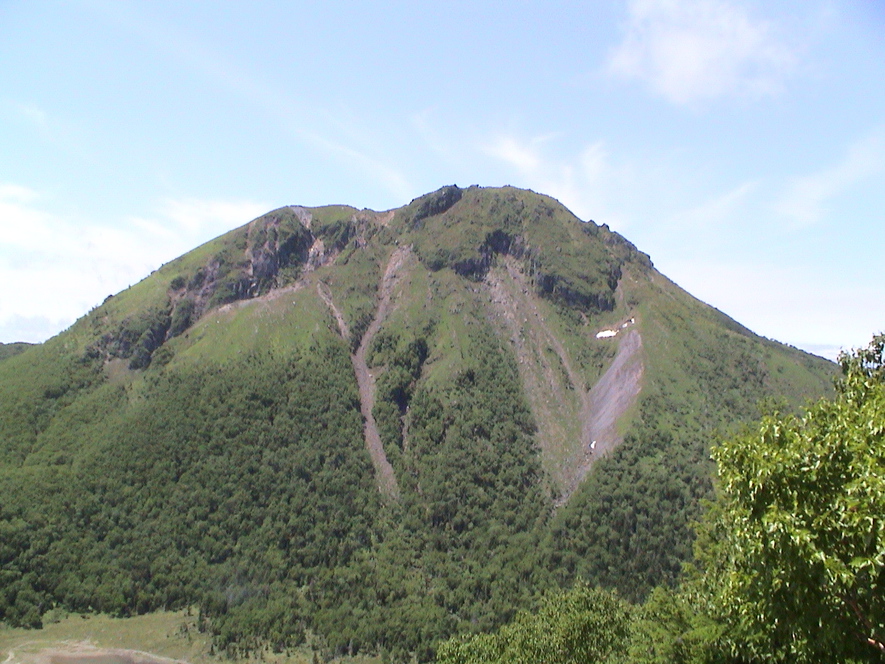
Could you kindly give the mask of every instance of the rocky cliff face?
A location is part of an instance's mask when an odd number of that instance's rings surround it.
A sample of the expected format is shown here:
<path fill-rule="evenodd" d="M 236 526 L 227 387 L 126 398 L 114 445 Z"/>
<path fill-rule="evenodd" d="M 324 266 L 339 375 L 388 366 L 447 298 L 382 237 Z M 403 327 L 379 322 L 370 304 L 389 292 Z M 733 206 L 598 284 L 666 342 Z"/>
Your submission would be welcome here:
<path fill-rule="evenodd" d="M 168 284 L 165 298 L 154 302 L 148 308 L 125 317 L 115 329 L 104 333 L 90 348 L 90 353 L 110 359 L 117 358 L 128 359 L 130 369 L 142 369 L 149 365 L 154 352 L 167 341 L 180 335 L 209 310 L 235 302 L 260 297 L 279 289 L 288 287 L 315 270 L 333 262 L 344 246 L 370 223 L 371 214 L 352 215 L 350 219 L 338 219 L 330 224 L 313 224 L 313 215 L 306 208 L 291 206 L 270 212 L 229 235 L 220 251 L 210 253 L 206 259 L 177 274 Z"/>

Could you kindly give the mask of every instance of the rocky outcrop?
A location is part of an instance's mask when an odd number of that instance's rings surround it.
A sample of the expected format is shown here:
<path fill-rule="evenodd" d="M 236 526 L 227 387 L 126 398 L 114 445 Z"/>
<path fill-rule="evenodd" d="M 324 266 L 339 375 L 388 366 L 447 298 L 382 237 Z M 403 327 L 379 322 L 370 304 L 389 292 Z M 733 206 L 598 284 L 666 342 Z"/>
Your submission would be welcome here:
<path fill-rule="evenodd" d="M 170 282 L 165 304 L 138 316 L 123 320 L 116 331 L 107 333 L 89 349 L 89 355 L 128 359 L 130 369 L 140 369 L 150 365 L 155 351 L 170 339 L 186 332 L 206 310 L 238 301 L 256 298 L 294 282 L 306 274 L 332 261 L 353 233 L 355 222 L 339 221 L 312 232 L 310 212 L 303 208 L 286 207 L 268 213 L 235 232 L 241 236 L 190 273 L 178 275 Z M 331 251 L 320 233 L 330 239 Z"/>
<path fill-rule="evenodd" d="M 457 185 L 444 186 L 436 191 L 413 200 L 403 211 L 403 215 L 407 227 L 414 229 L 420 229 L 425 219 L 445 212 L 462 199 L 463 191 Z"/>

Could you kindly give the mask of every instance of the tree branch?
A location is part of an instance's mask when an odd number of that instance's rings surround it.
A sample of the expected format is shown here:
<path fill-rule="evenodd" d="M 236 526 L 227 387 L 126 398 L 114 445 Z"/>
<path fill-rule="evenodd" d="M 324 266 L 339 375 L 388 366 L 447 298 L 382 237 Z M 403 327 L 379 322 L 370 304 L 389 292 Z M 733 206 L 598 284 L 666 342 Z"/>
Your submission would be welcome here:
<path fill-rule="evenodd" d="M 845 603 L 852 609 L 857 619 L 861 622 L 868 632 L 872 634 L 874 631 L 873 626 L 860 609 L 857 600 L 853 598 L 844 598 Z M 858 634 L 859 639 L 883 653 L 885 653 L 885 642 L 873 635 L 869 636 Z"/>

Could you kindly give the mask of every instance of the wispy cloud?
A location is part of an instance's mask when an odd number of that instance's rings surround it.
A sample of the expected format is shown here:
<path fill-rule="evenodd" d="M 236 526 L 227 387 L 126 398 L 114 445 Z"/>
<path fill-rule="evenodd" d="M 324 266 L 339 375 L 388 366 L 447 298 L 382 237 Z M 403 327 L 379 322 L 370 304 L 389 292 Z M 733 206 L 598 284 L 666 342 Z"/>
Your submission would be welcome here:
<path fill-rule="evenodd" d="M 741 184 L 694 207 L 674 213 L 668 226 L 668 230 L 693 231 L 714 231 L 734 220 L 743 211 L 753 195 L 758 189 L 759 182 L 750 181 Z"/>
<path fill-rule="evenodd" d="M 42 109 L 32 104 L 17 104 L 16 109 L 20 117 L 21 117 L 44 135 L 48 134 L 50 123 L 48 114 Z"/>
<path fill-rule="evenodd" d="M 166 199 L 160 202 L 156 215 L 150 218 L 138 217 L 128 217 L 124 220 L 126 225 L 131 227 L 133 234 L 137 233 L 156 240 L 149 246 L 162 252 L 162 260 L 169 260 L 193 248 L 198 244 L 213 238 L 231 229 L 244 224 L 268 210 L 266 205 L 249 201 L 225 200 L 208 200 L 192 198 L 183 199 Z"/>
<path fill-rule="evenodd" d="M 536 138 L 528 141 L 521 141 L 515 137 L 502 135 L 497 137 L 484 148 L 486 153 L 523 172 L 531 173 L 537 170 L 541 162 L 537 147 L 538 142 Z"/>
<path fill-rule="evenodd" d="M 14 203 L 26 203 L 34 200 L 37 196 L 37 192 L 29 188 L 14 184 L 8 183 L 0 183 L 0 205 Z"/>
<path fill-rule="evenodd" d="M 88 141 L 88 132 L 83 126 L 79 126 L 62 114 L 52 113 L 33 103 L 8 99 L 0 101 L 0 108 L 10 111 L 10 117 L 18 126 L 18 131 L 22 133 L 37 137 L 40 141 L 66 148 L 76 147 L 81 149 Z"/>
<path fill-rule="evenodd" d="M 812 174 L 796 177 L 789 181 L 783 194 L 775 204 L 775 211 L 787 219 L 794 228 L 804 228 L 818 223 L 827 212 L 827 204 L 833 199 L 849 191 L 853 186 L 870 177 L 885 171 L 885 131 L 879 130 L 865 137 L 848 148 L 842 159 L 836 164 Z"/>
<path fill-rule="evenodd" d="M 0 282 L 17 286 L 6 291 L 0 303 L 0 341 L 41 341 L 64 328 L 112 293 L 117 292 L 138 281 L 165 262 L 231 228 L 246 223 L 267 209 L 263 204 L 246 201 L 167 200 L 159 204 L 157 215 L 149 219 L 124 219 L 112 224 L 100 224 L 53 213 L 46 208 L 38 192 L 18 184 L 0 184 L 0 234 L 4 239 L 0 249 Z"/>
<path fill-rule="evenodd" d="M 771 23 L 751 16 L 745 8 L 726 0 L 630 0 L 624 40 L 609 55 L 607 70 L 611 75 L 642 80 L 656 92 L 674 104 L 690 104 L 723 96 L 756 98 L 776 93 L 782 88 L 785 77 L 796 67 L 797 54 L 779 39 Z"/>
<path fill-rule="evenodd" d="M 375 181 L 400 200 L 407 200 L 416 194 L 415 190 L 401 171 L 394 167 L 358 148 L 329 139 L 317 133 L 300 131 L 297 133 L 305 140 L 325 153 L 345 162 L 349 167 L 362 172 L 369 178 Z"/>
<path fill-rule="evenodd" d="M 249 221 L 268 210 L 265 205 L 251 201 L 231 200 L 209 200 L 189 198 L 187 199 L 166 199 L 161 205 L 161 219 L 173 222 L 173 230 L 179 231 L 178 236 L 188 242 L 201 238 L 210 238 Z"/>

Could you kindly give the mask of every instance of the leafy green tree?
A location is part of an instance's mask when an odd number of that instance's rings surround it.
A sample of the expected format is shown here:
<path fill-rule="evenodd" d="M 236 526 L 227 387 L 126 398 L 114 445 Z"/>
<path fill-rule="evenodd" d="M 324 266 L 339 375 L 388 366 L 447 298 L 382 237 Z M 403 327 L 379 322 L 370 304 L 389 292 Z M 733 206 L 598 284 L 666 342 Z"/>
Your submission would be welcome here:
<path fill-rule="evenodd" d="M 441 645 L 437 655 L 437 662 L 447 664 L 535 663 L 562 664 L 617 661 L 626 648 L 631 622 L 631 606 L 608 591 L 591 588 L 584 584 L 578 584 L 571 591 L 549 595 L 543 602 L 537 613 L 520 612 L 513 622 L 503 627 L 496 633 L 475 635 L 469 638 L 453 639 Z"/>
<path fill-rule="evenodd" d="M 630 636 L 626 661 L 632 664 L 717 664 L 729 661 L 721 646 L 723 626 L 698 608 L 704 606 L 694 591 L 697 587 L 694 576 L 689 574 L 689 579 L 674 590 L 665 586 L 658 586 L 651 593 L 644 604 L 636 609 Z"/>
<path fill-rule="evenodd" d="M 885 336 L 880 335 L 866 348 L 840 357 L 843 373 L 835 401 L 822 401 L 811 407 L 803 418 L 772 415 L 763 419 L 758 430 L 715 447 L 713 455 L 719 466 L 720 494 L 701 539 L 700 559 L 709 581 L 711 607 L 731 625 L 730 638 L 733 654 L 742 659 L 801 662 L 881 661 L 885 653 Z"/>

